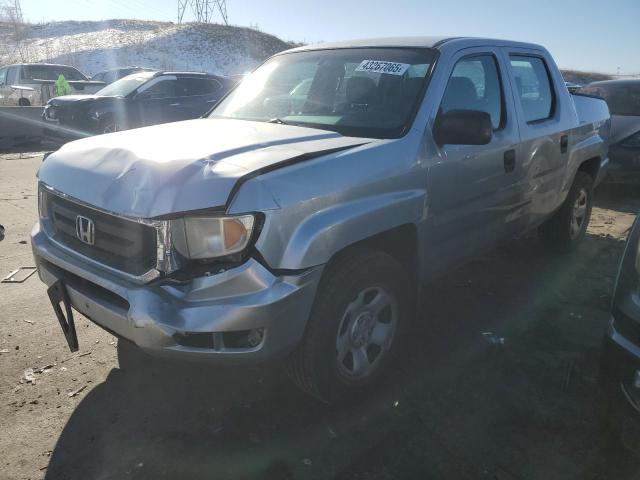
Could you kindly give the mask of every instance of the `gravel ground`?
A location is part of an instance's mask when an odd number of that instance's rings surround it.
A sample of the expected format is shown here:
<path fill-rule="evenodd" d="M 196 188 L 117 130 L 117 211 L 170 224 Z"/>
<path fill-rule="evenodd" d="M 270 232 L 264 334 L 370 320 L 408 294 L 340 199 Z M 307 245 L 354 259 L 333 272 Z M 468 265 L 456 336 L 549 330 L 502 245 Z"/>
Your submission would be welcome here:
<path fill-rule="evenodd" d="M 428 286 L 403 367 L 375 394 L 361 404 L 328 408 L 300 394 L 283 376 L 278 364 L 246 369 L 205 369 L 199 366 L 169 364 L 141 356 L 137 369 L 121 370 L 118 365 L 116 339 L 77 314 L 80 352 L 71 355 L 47 299 L 45 289 L 35 276 L 21 284 L 0 284 L 0 479 L 235 478 L 290 479 L 295 478 L 385 479 L 404 478 L 508 479 L 639 478 L 640 463 L 602 435 L 598 419 L 597 372 L 600 342 L 608 321 L 607 307 L 624 239 L 640 206 L 639 191 L 609 189 L 599 192 L 587 239 L 576 253 L 561 257 L 545 254 L 533 236 L 515 240 Z M 39 153 L 0 154 L 0 223 L 6 227 L 6 238 L 0 244 L 0 274 L 33 264 L 27 235 L 36 218 L 36 184 L 34 176 L 42 157 Z"/>

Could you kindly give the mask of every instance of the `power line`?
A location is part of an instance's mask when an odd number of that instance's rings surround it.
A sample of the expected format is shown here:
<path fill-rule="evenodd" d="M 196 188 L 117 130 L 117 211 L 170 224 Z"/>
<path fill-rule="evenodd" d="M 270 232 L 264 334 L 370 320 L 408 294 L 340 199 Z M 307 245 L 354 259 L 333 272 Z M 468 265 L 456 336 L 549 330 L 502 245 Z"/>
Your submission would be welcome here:
<path fill-rule="evenodd" d="M 178 23 L 182 23 L 186 9 L 190 6 L 197 22 L 204 23 L 210 23 L 216 11 L 219 13 L 225 25 L 228 25 L 228 17 L 226 4 L 226 0 L 178 0 Z"/>

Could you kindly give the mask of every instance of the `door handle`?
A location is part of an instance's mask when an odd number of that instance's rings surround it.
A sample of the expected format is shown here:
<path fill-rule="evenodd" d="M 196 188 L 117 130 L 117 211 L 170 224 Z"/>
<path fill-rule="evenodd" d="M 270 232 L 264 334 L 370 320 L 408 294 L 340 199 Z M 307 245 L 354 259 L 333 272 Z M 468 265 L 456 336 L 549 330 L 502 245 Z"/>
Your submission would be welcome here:
<path fill-rule="evenodd" d="M 563 154 L 567 152 L 568 148 L 568 135 L 562 135 L 560 139 L 560 149 Z"/>
<path fill-rule="evenodd" d="M 504 168 L 506 173 L 510 173 L 511 172 L 515 169 L 516 161 L 516 153 L 515 149 L 511 149 L 504 152 Z"/>
<path fill-rule="evenodd" d="M 182 104 L 178 103 L 174 103 L 170 104 L 170 106 L 179 106 Z"/>

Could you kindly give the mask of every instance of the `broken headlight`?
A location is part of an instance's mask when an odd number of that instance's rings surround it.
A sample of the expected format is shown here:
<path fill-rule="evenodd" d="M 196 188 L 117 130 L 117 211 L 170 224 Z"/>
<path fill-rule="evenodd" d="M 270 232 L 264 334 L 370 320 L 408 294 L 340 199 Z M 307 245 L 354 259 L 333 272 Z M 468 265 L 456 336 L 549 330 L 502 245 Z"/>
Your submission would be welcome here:
<path fill-rule="evenodd" d="M 229 256 L 241 252 L 246 249 L 253 235 L 254 229 L 256 223 L 254 215 L 242 215 L 240 216 L 198 217 L 185 217 L 171 221 L 171 233 L 174 247 L 178 253 L 184 257 L 195 260 L 210 259 Z"/>

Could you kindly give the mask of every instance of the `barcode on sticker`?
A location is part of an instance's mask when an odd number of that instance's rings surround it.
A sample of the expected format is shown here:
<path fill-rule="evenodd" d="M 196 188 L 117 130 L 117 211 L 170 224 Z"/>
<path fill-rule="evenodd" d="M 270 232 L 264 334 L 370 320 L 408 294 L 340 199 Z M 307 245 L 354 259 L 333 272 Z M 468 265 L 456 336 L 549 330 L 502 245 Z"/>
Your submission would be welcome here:
<path fill-rule="evenodd" d="M 355 70 L 356 71 L 360 71 L 372 73 L 381 73 L 395 75 L 403 75 L 410 66 L 409 64 L 393 62 L 372 60 L 363 60 Z"/>

